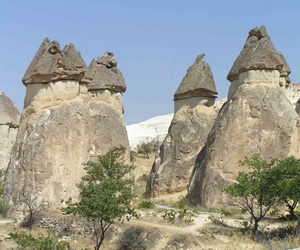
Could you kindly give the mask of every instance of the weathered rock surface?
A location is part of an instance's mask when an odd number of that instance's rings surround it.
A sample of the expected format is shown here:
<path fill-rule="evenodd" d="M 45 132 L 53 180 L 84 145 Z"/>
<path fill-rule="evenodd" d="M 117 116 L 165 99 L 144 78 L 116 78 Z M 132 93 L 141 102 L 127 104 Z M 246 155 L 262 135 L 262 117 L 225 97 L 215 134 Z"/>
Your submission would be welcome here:
<path fill-rule="evenodd" d="M 255 84 L 257 81 L 261 84 L 267 84 L 279 87 L 285 87 L 290 84 L 290 80 L 288 76 L 291 71 L 283 55 L 276 50 L 268 34 L 264 25 L 259 28 L 255 28 L 250 31 L 246 42 L 242 50 L 233 65 L 227 77 L 227 78 L 231 83 L 228 94 L 228 99 L 230 100 L 240 85 L 242 84 L 251 82 Z M 279 85 L 278 83 L 278 78 L 277 74 L 280 74 Z M 243 72 L 249 72 L 242 75 Z"/>
<path fill-rule="evenodd" d="M 125 92 L 126 88 L 125 81 L 120 70 L 117 67 L 117 62 L 112 52 L 106 52 L 103 57 L 98 57 L 97 61 L 93 60 L 89 66 L 88 71 L 85 77 L 89 77 L 93 79 L 88 86 L 88 90 L 110 90 L 114 92 Z"/>
<path fill-rule="evenodd" d="M 14 103 L 2 92 L 0 92 L 0 148 L 0 169 L 6 170 L 7 167 L 9 162 L 11 151 L 12 148 L 15 141 L 19 125 L 19 112 Z"/>
<path fill-rule="evenodd" d="M 259 28 L 255 28 L 249 31 L 249 35 L 245 44 L 242 50 L 237 58 L 234 63 L 227 77 L 227 79 L 231 82 L 238 78 L 240 73 L 245 71 L 252 70 L 279 70 L 281 73 L 281 75 L 287 76 L 291 71 L 284 57 L 281 53 L 276 50 L 269 36 L 266 31 L 266 27 L 263 25 Z"/>
<path fill-rule="evenodd" d="M 35 200 L 36 205 L 43 200 L 50 202 L 52 208 L 62 207 L 61 200 L 70 198 L 77 199 L 78 195 L 77 183 L 79 183 L 84 173 L 83 163 L 95 159 L 98 154 L 106 154 L 110 148 L 119 148 L 124 150 L 123 159 L 129 162 L 129 145 L 122 113 L 109 103 L 97 91 L 91 94 L 87 86 L 92 78 L 84 77 L 85 65 L 80 55 L 72 44 L 66 45 L 62 52 L 57 42 L 50 42 L 46 39 L 38 51 L 24 77 L 23 81 L 27 88 L 25 100 L 26 104 L 21 116 L 21 121 L 16 141 L 12 151 L 10 163 L 7 170 L 3 200 L 11 205 L 11 215 L 15 217 L 21 216 L 28 208 L 21 202 L 24 197 Z M 101 73 L 96 76 L 101 79 Z M 96 93 L 99 98 L 93 98 Z M 121 94 L 113 92 L 114 95 Z"/>
<path fill-rule="evenodd" d="M 169 128 L 168 134 L 160 147 L 148 179 L 146 190 L 146 195 L 154 197 L 160 195 L 173 193 L 187 190 L 188 183 L 198 153 L 205 144 L 207 136 L 213 125 L 217 114 L 213 106 L 216 95 L 216 89 L 212 74 L 209 66 L 206 62 L 202 61 L 204 54 L 198 56 L 194 64 L 187 70 L 187 74 L 183 79 L 174 96 L 175 106 L 175 112 L 174 117 Z M 180 105 L 175 103 L 182 97 Z M 199 98 L 198 102 L 194 103 L 195 97 Z"/>
<path fill-rule="evenodd" d="M 185 105 L 191 106 L 192 108 L 198 105 L 212 106 L 214 103 L 216 96 L 217 98 L 217 93 L 212 73 L 209 65 L 204 61 L 201 60 L 206 56 L 203 54 L 198 55 L 193 65 L 188 68 L 186 75 L 183 79 L 179 86 L 174 95 L 174 112 L 176 112 Z"/>
<path fill-rule="evenodd" d="M 237 176 L 239 171 L 248 171 L 245 167 L 239 167 L 239 160 L 243 160 L 247 156 L 259 153 L 262 158 L 268 160 L 272 157 L 277 158 L 283 158 L 293 155 L 299 158 L 299 118 L 293 107 L 281 89 L 276 89 L 265 86 L 256 85 L 252 86 L 246 84 L 239 87 L 232 100 L 224 105 L 219 113 L 213 128 L 208 137 L 206 145 L 199 155 L 193 173 L 189 189 L 189 198 L 193 204 L 200 204 L 209 207 L 224 207 L 231 204 L 227 196 L 220 192 L 220 187 L 225 186 L 232 183 Z"/>
<path fill-rule="evenodd" d="M 123 117 L 113 106 L 107 103 L 100 101 L 89 101 L 88 107 L 92 121 L 93 127 L 93 131 L 92 136 L 93 140 L 91 152 L 90 151 L 91 160 L 95 160 L 94 156 L 107 153 L 111 148 L 117 148 L 123 151 L 122 155 L 121 155 L 124 162 L 129 163 L 130 161 L 130 153 L 128 137 L 126 127 L 124 122 Z"/>
<path fill-rule="evenodd" d="M 209 207 L 216 207 L 223 208 L 227 206 L 233 205 L 231 198 L 220 191 L 220 187 L 233 183 L 239 171 L 248 171 L 247 167 L 239 167 L 239 160 L 244 160 L 245 156 L 250 156 L 257 153 L 265 160 L 272 158 L 285 158 L 291 155 L 300 158 L 299 144 L 300 136 L 299 118 L 293 106 L 286 96 L 285 89 L 280 83 L 284 74 L 286 79 L 288 78 L 288 66 L 283 64 L 282 60 L 283 56 L 276 51 L 269 50 L 269 42 L 263 47 L 264 43 L 258 45 L 259 51 L 269 59 L 268 64 L 256 64 L 256 58 L 265 59 L 258 55 L 256 50 L 247 50 L 249 37 L 244 48 L 234 65 L 229 77 L 233 85 L 237 80 L 241 83 L 221 109 L 219 113 L 216 121 L 209 135 L 205 146 L 198 156 L 193 172 L 190 183 L 188 197 L 193 204 L 199 204 Z M 265 28 L 251 30 L 249 34 L 250 40 L 254 31 L 254 43 L 257 43 L 265 37 L 269 38 L 265 32 Z M 238 76 L 234 75 L 236 71 L 235 65 L 243 65 L 243 62 L 252 62 L 248 68 L 243 66 L 239 72 Z M 251 65 L 261 65 L 257 68 L 252 68 Z M 245 48 L 248 53 L 244 53 Z"/>
<path fill-rule="evenodd" d="M 179 111 L 176 112 L 169 128 L 168 134 L 161 145 L 150 173 L 146 189 L 146 195 L 154 197 L 161 195 L 179 192 L 186 190 L 188 185 L 192 170 L 198 153 L 205 144 L 208 134 L 212 127 L 217 115 L 213 107 L 208 107 L 201 105 L 199 105 L 194 108 L 187 106 L 182 107 Z"/>
<path fill-rule="evenodd" d="M 67 44 L 62 51 L 59 44 L 56 40 L 51 42 L 47 37 L 43 42 L 32 61 L 27 70 L 22 80 L 24 85 L 38 83 L 47 83 L 51 81 L 64 80 L 74 80 L 79 81 L 84 77 L 84 73 L 87 69 L 86 65 L 81 57 L 80 52 L 76 51 L 76 50 L 73 44 Z"/>
<path fill-rule="evenodd" d="M 206 62 L 202 61 L 205 55 L 201 54 L 202 55 L 198 55 L 193 65 L 188 68 L 186 75 L 179 86 L 174 95 L 174 101 L 181 99 L 185 99 L 191 97 L 199 96 L 204 97 L 216 97 L 217 93 L 212 73 L 210 67 Z"/>
<path fill-rule="evenodd" d="M 81 97 L 77 97 L 73 99 L 58 103 L 54 98 L 51 104 L 49 98 L 45 103 L 36 101 L 23 111 L 17 139 L 12 152 L 11 161 L 8 168 L 6 176 L 4 197 L 3 199 L 13 205 L 15 211 L 22 211 L 28 208 L 21 206 L 20 198 L 23 194 L 27 196 L 30 194 L 33 198 L 38 197 L 37 203 L 43 199 L 50 202 L 53 207 L 61 207 L 61 200 L 70 197 L 77 198 L 78 192 L 76 186 L 84 172 L 82 164 L 88 161 L 92 142 L 90 131 L 93 131 L 92 122 L 87 105 Z M 43 108 L 43 104 L 47 104 L 47 106 Z"/>

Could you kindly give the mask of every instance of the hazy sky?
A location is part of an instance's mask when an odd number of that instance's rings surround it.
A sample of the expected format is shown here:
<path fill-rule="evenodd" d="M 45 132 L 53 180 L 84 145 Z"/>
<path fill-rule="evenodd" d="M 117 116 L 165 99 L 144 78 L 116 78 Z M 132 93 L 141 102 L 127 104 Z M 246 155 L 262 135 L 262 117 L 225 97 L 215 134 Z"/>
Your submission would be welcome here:
<path fill-rule="evenodd" d="M 122 72 L 127 85 L 127 90 L 124 94 L 125 122 L 129 124 L 140 122 L 154 116 L 161 115 L 173 112 L 173 95 L 185 74 L 188 67 L 192 64 L 198 55 L 204 52 L 207 56 L 203 59 L 209 63 L 213 73 L 218 93 L 218 98 L 226 97 L 229 86 L 226 76 L 247 38 L 249 29 L 265 24 L 268 32 L 277 50 L 282 52 L 290 66 L 292 73 L 290 77 L 292 82 L 300 82 L 300 1 L 296 0 L 276 1 L 278 0 L 224 1 L 182 1 L 170 0 L 102 1 L 75 0 L 71 1 L 58 0 L 46 1 L 18 1 L 0 0 L 0 89 L 15 102 L 18 108 L 22 110 L 26 89 L 21 80 L 34 55 L 45 37 L 59 41 L 62 48 L 68 43 L 72 42 L 80 52 L 87 65 L 95 58 L 103 55 L 106 50 L 114 52 L 119 68 Z"/>

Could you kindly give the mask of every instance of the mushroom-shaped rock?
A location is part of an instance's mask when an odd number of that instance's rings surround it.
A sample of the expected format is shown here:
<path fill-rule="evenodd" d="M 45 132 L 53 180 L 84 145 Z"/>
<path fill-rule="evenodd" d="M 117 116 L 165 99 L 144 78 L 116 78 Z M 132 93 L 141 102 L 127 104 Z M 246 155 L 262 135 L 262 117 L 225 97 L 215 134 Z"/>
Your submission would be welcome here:
<path fill-rule="evenodd" d="M 88 86 L 88 90 L 109 90 L 115 92 L 125 92 L 126 88 L 125 81 L 120 70 L 115 66 L 117 66 L 117 62 L 112 53 L 107 51 L 103 57 L 98 57 L 97 61 L 93 60 L 89 66 L 88 70 L 86 74 L 85 78 L 91 78 L 92 80 Z"/>
<path fill-rule="evenodd" d="M 186 75 L 179 86 L 174 95 L 174 101 L 185 99 L 192 97 L 211 97 L 216 98 L 217 94 L 215 84 L 211 70 L 209 65 L 204 61 L 201 60 L 206 56 L 203 54 L 198 55 L 193 65 L 188 68 Z"/>
<path fill-rule="evenodd" d="M 41 83 L 47 83 L 52 81 L 63 80 L 72 80 L 81 81 L 87 68 L 79 52 L 75 48 L 73 44 L 67 44 L 62 51 L 59 44 L 56 40 L 51 42 L 47 37 L 43 42 L 32 61 L 27 70 L 22 80 L 23 83 L 26 87 L 28 84 Z"/>
<path fill-rule="evenodd" d="M 19 112 L 15 105 L 10 99 L 10 98 L 6 96 L 3 92 L 0 92 L 0 125 L 8 125 L 12 127 L 17 127 L 19 124 Z"/>
<path fill-rule="evenodd" d="M 243 48 L 239 55 L 235 61 L 227 77 L 227 79 L 231 82 L 239 78 L 239 73 L 250 70 L 278 70 L 280 73 L 280 75 L 285 77 L 288 84 L 290 81 L 288 77 L 291 71 L 284 57 L 281 53 L 276 50 L 269 36 L 266 31 L 266 27 L 263 25 L 259 28 L 255 28 L 249 31 L 249 35 Z"/>

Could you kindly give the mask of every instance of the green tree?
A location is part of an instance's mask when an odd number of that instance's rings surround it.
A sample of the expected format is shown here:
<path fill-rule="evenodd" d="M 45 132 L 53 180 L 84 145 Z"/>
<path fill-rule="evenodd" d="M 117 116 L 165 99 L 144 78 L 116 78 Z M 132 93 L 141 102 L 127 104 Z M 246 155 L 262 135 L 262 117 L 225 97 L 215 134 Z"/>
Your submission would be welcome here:
<path fill-rule="evenodd" d="M 289 218 L 293 220 L 297 218 L 295 214 L 295 209 L 297 205 L 300 200 L 300 160 L 293 157 L 289 157 L 282 160 L 278 160 L 278 162 L 274 168 L 272 168 L 272 175 L 277 177 L 276 186 L 277 195 L 279 196 L 281 201 L 285 203 L 289 210 Z"/>
<path fill-rule="evenodd" d="M 238 206 L 245 210 L 249 212 L 254 221 L 253 234 L 257 231 L 259 223 L 269 210 L 278 200 L 278 196 L 276 196 L 276 182 L 278 177 L 273 175 L 271 170 L 274 166 L 276 162 L 273 158 L 269 163 L 261 159 L 258 154 L 256 154 L 250 157 L 245 157 L 245 161 L 240 161 L 240 166 L 247 165 L 252 171 L 247 173 L 243 172 L 239 172 L 236 182 L 222 189 L 222 191 L 227 193 L 235 197 L 239 197 L 240 199 Z"/>
<path fill-rule="evenodd" d="M 94 249 L 98 250 L 103 242 L 105 234 L 111 225 L 117 220 L 119 221 L 130 220 L 132 216 L 139 217 L 131 206 L 131 202 L 134 197 L 133 190 L 134 181 L 130 176 L 131 171 L 134 169 L 134 166 L 124 164 L 117 161 L 121 154 L 115 150 L 110 150 L 105 156 L 98 156 L 97 162 L 89 162 L 85 164 L 86 175 L 82 177 L 81 181 L 78 185 L 80 192 L 80 201 L 73 203 L 70 198 L 66 203 L 67 207 L 62 209 L 63 213 L 82 216 L 88 219 L 93 225 L 95 241 Z"/>

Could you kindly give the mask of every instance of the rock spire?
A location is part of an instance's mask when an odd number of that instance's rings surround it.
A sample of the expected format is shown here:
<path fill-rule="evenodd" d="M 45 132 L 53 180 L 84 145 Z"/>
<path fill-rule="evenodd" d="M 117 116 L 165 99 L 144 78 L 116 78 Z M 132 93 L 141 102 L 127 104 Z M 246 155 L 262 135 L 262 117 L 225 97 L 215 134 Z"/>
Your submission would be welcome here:
<path fill-rule="evenodd" d="M 229 100 L 222 106 L 215 123 L 209 134 L 205 146 L 198 155 L 190 182 L 188 197 L 193 204 L 198 204 L 209 207 L 222 208 L 234 205 L 231 197 L 221 192 L 219 188 L 233 183 L 240 171 L 248 171 L 247 167 L 238 165 L 240 160 L 244 160 L 246 156 L 251 156 L 257 152 L 265 161 L 274 158 L 285 158 L 289 156 L 300 157 L 300 138 L 299 117 L 294 108 L 286 96 L 283 83 L 288 77 L 290 70 L 282 55 L 275 49 L 268 35 L 264 26 L 251 30 L 245 45 L 229 73 L 227 78 L 232 82 L 229 91 Z"/>
<path fill-rule="evenodd" d="M 206 62 L 202 61 L 204 54 L 198 56 L 193 65 L 188 68 L 186 75 L 183 79 L 174 96 L 175 109 L 175 113 L 166 137 L 162 143 L 157 154 L 148 179 L 146 190 L 146 194 L 153 197 L 165 194 L 177 193 L 182 192 L 186 192 L 192 170 L 198 153 L 205 144 L 207 136 L 213 125 L 217 114 L 213 106 L 217 93 L 212 73 L 209 66 Z"/>

